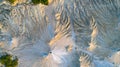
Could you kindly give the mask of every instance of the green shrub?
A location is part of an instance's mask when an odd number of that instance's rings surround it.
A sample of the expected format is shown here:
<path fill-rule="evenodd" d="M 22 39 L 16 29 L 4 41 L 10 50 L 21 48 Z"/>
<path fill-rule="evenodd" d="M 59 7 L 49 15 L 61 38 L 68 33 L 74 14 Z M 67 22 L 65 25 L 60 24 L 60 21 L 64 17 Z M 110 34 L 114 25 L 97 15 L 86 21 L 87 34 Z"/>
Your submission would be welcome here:
<path fill-rule="evenodd" d="M 40 3 L 46 5 L 48 5 L 48 0 L 32 0 L 32 3 L 35 5 Z"/>
<path fill-rule="evenodd" d="M 15 4 L 13 3 L 17 0 L 6 0 L 8 1 L 12 4 Z"/>
<path fill-rule="evenodd" d="M 34 5 L 36 5 L 40 3 L 46 5 L 48 5 L 48 0 L 31 0 Z M 15 4 L 13 3 L 17 0 L 6 0 L 12 4 Z"/>
<path fill-rule="evenodd" d="M 18 63 L 18 59 L 17 58 L 13 59 L 12 60 L 12 56 L 7 54 L 0 57 L 0 63 L 4 65 L 6 66 L 4 67 L 17 67 Z"/>

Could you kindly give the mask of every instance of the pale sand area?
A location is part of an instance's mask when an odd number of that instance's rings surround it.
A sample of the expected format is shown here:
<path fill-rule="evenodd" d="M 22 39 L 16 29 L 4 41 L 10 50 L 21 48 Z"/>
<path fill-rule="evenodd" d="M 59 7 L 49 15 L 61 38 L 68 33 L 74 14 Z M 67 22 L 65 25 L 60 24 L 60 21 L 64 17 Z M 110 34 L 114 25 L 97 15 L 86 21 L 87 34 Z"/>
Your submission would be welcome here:
<path fill-rule="evenodd" d="M 87 0 L 81 1 L 83 0 L 49 0 L 50 4 L 47 6 L 40 4 L 35 6 L 31 5 L 21 4 L 14 6 L 18 3 L 21 3 L 26 1 L 18 0 L 20 1 L 16 1 L 16 3 L 12 5 L 12 9 L 10 16 L 8 15 L 0 15 L 1 19 L 3 16 L 7 21 L 5 22 L 9 25 L 7 30 L 3 29 L 1 29 L 2 32 L 7 35 L 11 35 L 12 39 L 10 40 L 6 37 L 7 38 L 3 38 L 3 40 L 9 40 L 10 42 L 5 41 L 1 42 L 0 43 L 0 47 L 5 48 L 5 52 L 6 51 L 11 54 L 17 56 L 19 60 L 19 64 L 18 67 L 119 67 L 120 65 L 120 61 L 119 57 L 120 55 L 119 50 L 120 48 L 118 46 L 120 45 L 119 40 L 119 30 L 120 32 L 119 28 L 120 26 L 118 14 L 119 14 L 119 9 L 117 12 L 113 12 L 119 7 L 119 2 L 114 1 L 118 7 L 116 9 L 115 9 L 113 4 L 108 4 L 107 7 L 104 3 L 103 5 L 100 1 L 100 6 L 98 3 L 94 5 L 94 2 L 90 2 Z M 0 28 L 2 28 L 2 24 L 0 24 Z M 109 11 L 110 9 L 115 10 L 113 11 Z M 69 31 L 71 31 L 69 33 L 65 33 Z M 106 8 L 111 8 L 109 9 Z"/>

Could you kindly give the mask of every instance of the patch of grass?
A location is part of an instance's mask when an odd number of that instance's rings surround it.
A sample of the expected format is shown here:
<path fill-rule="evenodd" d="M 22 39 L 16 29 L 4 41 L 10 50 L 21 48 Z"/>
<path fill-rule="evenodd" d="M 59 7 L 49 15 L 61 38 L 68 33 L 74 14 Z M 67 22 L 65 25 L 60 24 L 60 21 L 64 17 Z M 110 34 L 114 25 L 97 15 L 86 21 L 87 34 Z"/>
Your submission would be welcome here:
<path fill-rule="evenodd" d="M 35 6 L 36 5 L 40 3 L 46 5 L 48 5 L 48 0 L 32 0 L 32 2 Z"/>
<path fill-rule="evenodd" d="M 12 59 L 12 56 L 8 54 L 1 56 L 0 59 L 0 63 L 4 65 L 6 66 L 4 67 L 17 67 L 18 63 L 18 58 Z"/>
<path fill-rule="evenodd" d="M 6 0 L 8 1 L 12 4 L 15 4 L 13 3 L 17 0 Z"/>

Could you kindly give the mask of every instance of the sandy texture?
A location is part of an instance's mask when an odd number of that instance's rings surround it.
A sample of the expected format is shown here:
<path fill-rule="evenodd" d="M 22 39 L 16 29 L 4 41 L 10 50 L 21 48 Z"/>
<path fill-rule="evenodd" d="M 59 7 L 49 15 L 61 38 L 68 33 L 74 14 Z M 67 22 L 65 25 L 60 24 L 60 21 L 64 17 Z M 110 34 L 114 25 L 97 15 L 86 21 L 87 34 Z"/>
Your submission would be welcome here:
<path fill-rule="evenodd" d="M 50 4 L 48 5 L 39 4 L 37 5 L 33 5 L 29 4 L 30 0 L 20 0 L 16 1 L 14 5 L 10 5 L 10 4 L 4 1 L 0 0 L 0 49 L 0 53 L 2 56 L 2 52 L 7 52 L 13 55 L 18 57 L 19 61 L 18 67 L 119 67 L 120 65 L 120 51 L 119 53 L 120 45 L 120 18 L 119 16 L 120 12 L 119 7 L 120 9 L 120 1 L 118 0 L 113 1 L 111 0 L 98 0 L 100 1 L 94 0 L 49 0 Z"/>

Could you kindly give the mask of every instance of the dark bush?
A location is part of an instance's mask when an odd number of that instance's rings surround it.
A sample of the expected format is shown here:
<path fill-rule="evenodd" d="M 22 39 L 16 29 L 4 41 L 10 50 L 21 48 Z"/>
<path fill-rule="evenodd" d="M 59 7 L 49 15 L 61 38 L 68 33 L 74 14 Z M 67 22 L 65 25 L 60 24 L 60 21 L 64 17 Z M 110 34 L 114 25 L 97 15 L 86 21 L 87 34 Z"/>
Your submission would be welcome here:
<path fill-rule="evenodd" d="M 32 0 L 32 3 L 35 5 L 40 3 L 46 5 L 48 5 L 48 0 Z"/>
<path fill-rule="evenodd" d="M 12 4 L 15 4 L 13 3 L 17 0 L 6 0 L 8 1 Z"/>
<path fill-rule="evenodd" d="M 18 63 L 18 59 L 17 58 L 13 59 L 12 60 L 12 56 L 8 54 L 1 56 L 0 59 L 0 63 L 4 65 L 6 66 L 4 67 L 17 67 Z"/>

